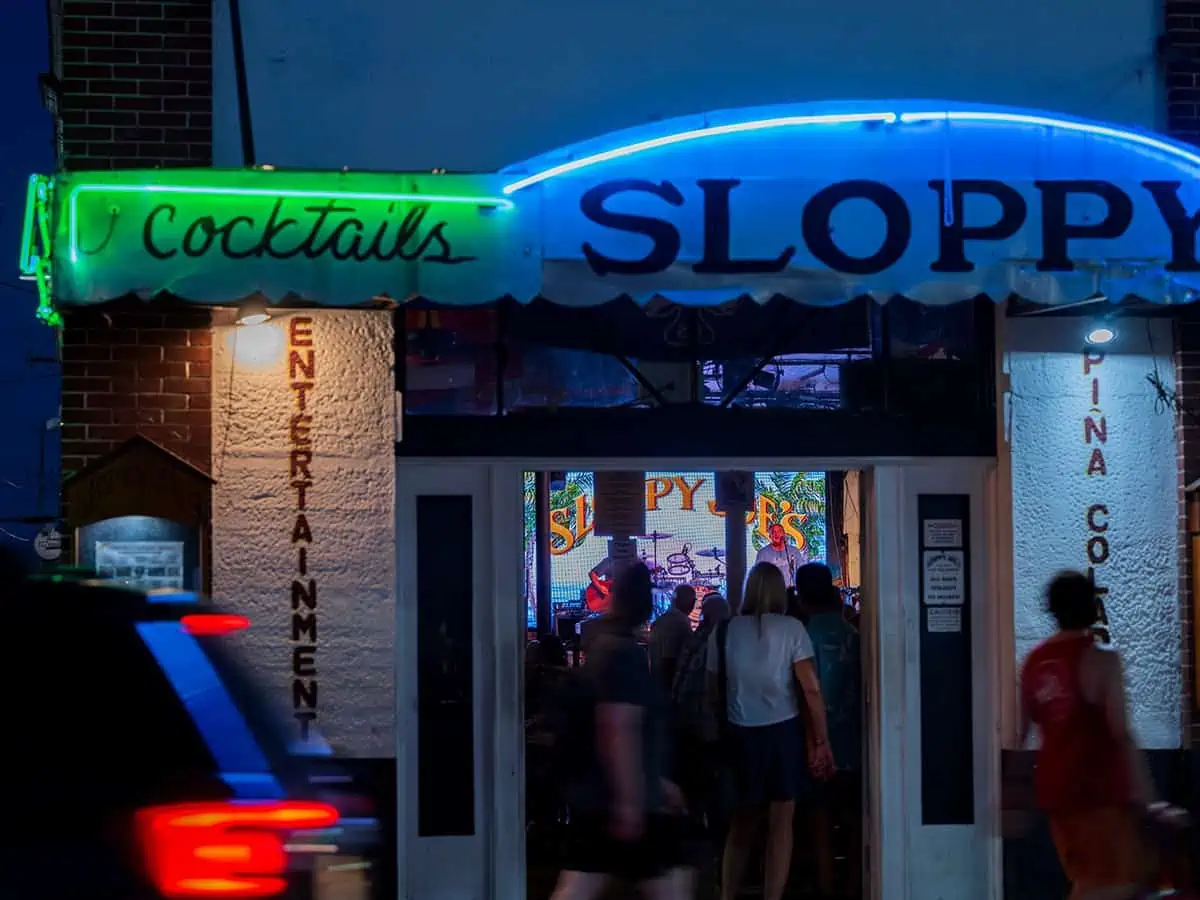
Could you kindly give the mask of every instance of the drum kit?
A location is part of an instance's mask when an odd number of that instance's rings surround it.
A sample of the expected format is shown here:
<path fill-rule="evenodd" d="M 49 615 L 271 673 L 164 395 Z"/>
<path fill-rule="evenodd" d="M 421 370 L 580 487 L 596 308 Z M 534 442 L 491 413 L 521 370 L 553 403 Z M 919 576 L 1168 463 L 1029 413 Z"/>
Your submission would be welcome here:
<path fill-rule="evenodd" d="M 658 542 L 671 539 L 675 535 L 656 531 L 639 537 L 652 543 L 651 553 L 642 552 L 641 560 L 649 570 L 657 588 L 662 591 L 673 591 L 676 587 L 686 584 L 694 587 L 700 600 L 710 593 L 718 591 L 725 581 L 726 573 L 722 561 L 726 555 L 723 549 L 715 547 L 695 551 L 695 556 L 705 560 L 711 560 L 711 568 L 702 569 L 693 559 L 692 545 L 685 543 L 679 551 L 668 554 L 665 558 L 665 565 L 659 563 Z"/>

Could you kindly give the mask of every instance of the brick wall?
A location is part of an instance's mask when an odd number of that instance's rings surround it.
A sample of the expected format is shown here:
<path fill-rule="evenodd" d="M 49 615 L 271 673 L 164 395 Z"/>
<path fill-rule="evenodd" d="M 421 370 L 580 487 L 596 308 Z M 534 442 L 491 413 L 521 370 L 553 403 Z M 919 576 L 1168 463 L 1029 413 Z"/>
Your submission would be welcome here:
<path fill-rule="evenodd" d="M 211 165 L 212 113 L 211 0 L 63 0 L 56 26 L 61 80 L 58 105 L 62 135 L 62 168 L 80 170 L 202 166 Z M 65 478 L 138 432 L 207 472 L 211 469 L 212 335 L 210 310 L 164 299 L 150 304 L 130 301 L 102 309 L 66 310 L 63 333 L 62 470 Z"/>
<path fill-rule="evenodd" d="M 1168 132 L 1179 139 L 1200 145 L 1200 0 L 1166 0 L 1162 60 L 1166 81 L 1166 124 Z M 1179 456 L 1181 488 L 1200 478 L 1200 318 L 1190 309 L 1176 324 L 1177 398 L 1182 411 Z M 1192 676 L 1196 649 L 1192 645 L 1192 626 L 1195 600 L 1191 588 L 1191 554 L 1185 507 L 1181 510 L 1180 547 L 1181 569 L 1181 620 L 1183 635 L 1184 685 L 1191 702 L 1185 706 L 1190 715 L 1190 735 L 1192 746 L 1200 745 L 1200 718 L 1195 713 L 1198 698 L 1194 696 Z"/>
<path fill-rule="evenodd" d="M 205 166 L 211 164 L 212 128 L 211 0 L 62 0 L 60 109 L 64 158 L 60 164 L 69 169 L 146 168 L 160 166 Z"/>
<path fill-rule="evenodd" d="M 212 333 L 209 310 L 191 307 L 184 310 L 86 310 L 70 313 L 64 333 L 62 398 L 64 414 L 62 440 L 63 472 L 68 476 L 139 432 L 208 473 L 211 459 Z"/>

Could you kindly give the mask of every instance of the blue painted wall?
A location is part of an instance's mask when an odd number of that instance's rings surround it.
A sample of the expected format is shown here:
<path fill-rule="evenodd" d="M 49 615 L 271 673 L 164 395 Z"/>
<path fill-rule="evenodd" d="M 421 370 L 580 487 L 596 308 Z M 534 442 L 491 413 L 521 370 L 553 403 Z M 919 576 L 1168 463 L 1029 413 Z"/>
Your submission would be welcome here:
<path fill-rule="evenodd" d="M 1154 128 L 1161 121 L 1160 80 L 1153 57 L 1162 11 L 1154 0 L 1008 0 L 977 4 L 960 0 L 845 0 L 840 2 L 752 0 L 724 3 L 693 0 L 606 0 L 601 4 L 560 0 L 465 0 L 396 4 L 367 0 L 259 0 L 241 4 L 260 161 L 290 166 L 489 171 L 557 146 L 654 119 L 721 108 L 806 100 L 891 97 L 936 98 L 1040 107 Z M 227 0 L 215 0 L 216 158 L 222 164 L 240 164 Z"/>
<path fill-rule="evenodd" d="M 49 47 L 44 3 L 28 2 L 7 4 L 0 29 L 0 172 L 0 544 L 16 547 L 34 559 L 31 542 L 39 526 L 13 520 L 58 512 L 58 431 L 46 429 L 47 420 L 58 417 L 60 369 L 52 360 L 56 357 L 55 333 L 35 320 L 36 297 L 32 284 L 19 281 L 17 259 L 24 209 L 25 183 L 29 173 L 53 171 L 54 161 L 52 120 L 41 104 L 37 79 L 48 67 Z"/>

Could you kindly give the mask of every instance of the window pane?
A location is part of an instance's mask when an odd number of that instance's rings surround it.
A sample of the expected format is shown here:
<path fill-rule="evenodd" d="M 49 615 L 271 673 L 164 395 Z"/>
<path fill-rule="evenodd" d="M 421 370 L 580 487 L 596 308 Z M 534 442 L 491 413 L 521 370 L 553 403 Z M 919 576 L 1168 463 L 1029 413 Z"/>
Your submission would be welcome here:
<path fill-rule="evenodd" d="M 842 368 L 853 361 L 871 358 L 869 349 L 864 348 L 836 353 L 813 354 L 797 353 L 778 356 L 760 367 L 758 359 L 709 361 L 704 364 L 704 403 L 717 406 L 725 401 L 730 406 L 771 409 L 839 409 L 842 405 Z M 732 400 L 725 400 L 732 393 Z"/>
<path fill-rule="evenodd" d="M 606 408 L 635 405 L 639 392 L 639 385 L 631 372 L 613 356 L 579 350 L 527 345 L 515 345 L 510 348 L 509 378 L 505 388 L 505 409 L 522 409 L 556 407 L 581 407 Z"/>
<path fill-rule="evenodd" d="M 408 414 L 473 415 L 492 415 L 496 413 L 498 361 L 496 346 L 496 312 L 492 308 L 443 310 L 410 309 L 405 311 L 405 409 Z"/>

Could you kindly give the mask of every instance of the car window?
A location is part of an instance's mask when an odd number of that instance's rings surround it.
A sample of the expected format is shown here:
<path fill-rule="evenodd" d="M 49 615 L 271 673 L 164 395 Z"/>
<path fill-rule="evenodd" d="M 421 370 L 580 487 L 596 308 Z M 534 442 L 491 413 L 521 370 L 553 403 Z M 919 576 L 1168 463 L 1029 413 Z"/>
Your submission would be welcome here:
<path fill-rule="evenodd" d="M 28 623 L 28 631 L 12 620 L 30 647 L 0 659 L 0 671 L 12 694 L 5 745 L 21 774 L 9 782 L 20 815 L 59 817 L 65 810 L 131 808 L 180 799 L 203 799 L 214 791 L 215 760 L 192 717 L 131 621 L 111 619 L 73 621 L 69 615 L 57 621 L 43 615 Z M 64 820 L 79 821 L 78 814 Z"/>

